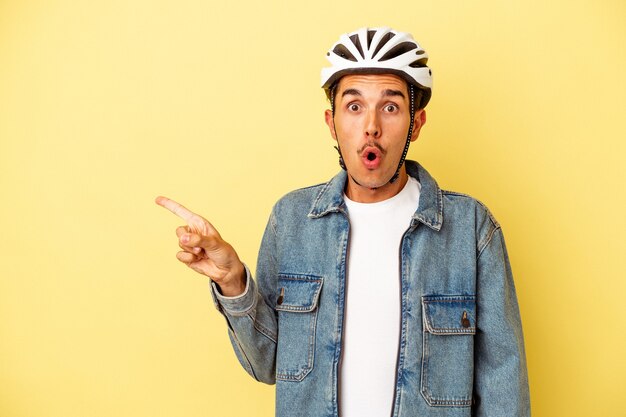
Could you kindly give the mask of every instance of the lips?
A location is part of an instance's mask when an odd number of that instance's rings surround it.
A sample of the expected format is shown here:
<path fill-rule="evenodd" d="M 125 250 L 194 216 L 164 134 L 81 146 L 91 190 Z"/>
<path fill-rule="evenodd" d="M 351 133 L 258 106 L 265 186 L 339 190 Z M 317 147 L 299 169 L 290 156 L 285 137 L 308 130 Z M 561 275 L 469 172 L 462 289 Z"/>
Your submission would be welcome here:
<path fill-rule="evenodd" d="M 367 169 L 372 170 L 377 168 L 380 166 L 382 159 L 382 152 L 377 148 L 372 146 L 368 146 L 362 150 L 361 154 L 361 158 L 362 162 Z"/>

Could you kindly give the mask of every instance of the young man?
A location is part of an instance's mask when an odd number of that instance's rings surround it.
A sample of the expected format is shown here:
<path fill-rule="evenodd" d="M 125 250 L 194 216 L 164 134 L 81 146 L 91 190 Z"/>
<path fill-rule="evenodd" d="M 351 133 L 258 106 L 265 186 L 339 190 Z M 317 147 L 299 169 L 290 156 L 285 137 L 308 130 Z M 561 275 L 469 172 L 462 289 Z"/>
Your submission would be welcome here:
<path fill-rule="evenodd" d="M 327 54 L 332 65 L 322 71 L 322 84 L 332 104 L 324 117 L 338 149 L 343 170 L 327 183 L 294 191 L 278 201 L 273 209 L 260 248 L 255 281 L 231 247 L 206 220 L 162 196 L 156 202 L 184 218 L 189 225 L 176 229 L 182 250 L 177 259 L 211 278 L 215 305 L 226 318 L 233 347 L 242 366 L 257 380 L 276 384 L 276 415 L 284 417 L 477 416 L 527 416 L 531 414 L 521 324 L 511 271 L 500 226 L 484 205 L 468 196 L 442 190 L 422 166 L 405 158 L 410 143 L 416 140 L 426 120 L 425 107 L 431 95 L 432 81 L 425 51 L 408 34 L 385 28 L 363 29 L 342 36 Z"/>

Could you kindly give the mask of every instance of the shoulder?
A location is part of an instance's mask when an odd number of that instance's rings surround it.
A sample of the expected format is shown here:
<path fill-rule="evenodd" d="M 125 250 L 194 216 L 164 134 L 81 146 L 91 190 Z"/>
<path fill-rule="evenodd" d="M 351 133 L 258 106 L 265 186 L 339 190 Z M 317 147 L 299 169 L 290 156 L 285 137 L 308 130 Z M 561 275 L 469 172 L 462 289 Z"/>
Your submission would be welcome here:
<path fill-rule="evenodd" d="M 272 210 L 272 217 L 275 221 L 278 219 L 301 219 L 306 218 L 314 204 L 319 197 L 320 193 L 328 186 L 328 183 L 322 183 L 297 189 L 289 192 L 277 200 Z"/>
<path fill-rule="evenodd" d="M 467 227 L 473 227 L 476 237 L 476 243 L 479 254 L 491 240 L 496 233 L 501 227 L 494 215 L 483 202 L 467 194 L 445 190 L 441 190 L 443 203 L 444 217 L 444 223 L 462 223 Z"/>
<path fill-rule="evenodd" d="M 313 185 L 301 188 L 291 191 L 283 196 L 276 202 L 275 207 L 283 209 L 286 208 L 305 205 L 307 210 L 308 210 L 319 194 L 327 185 L 329 183 L 321 183 L 319 184 Z"/>
<path fill-rule="evenodd" d="M 495 217 L 486 205 L 481 201 L 467 194 L 454 191 L 445 190 L 441 190 L 444 203 L 444 210 L 447 204 L 449 208 L 453 208 L 457 210 L 468 211 L 468 210 L 473 211 L 476 216 L 490 222 L 494 228 L 499 228 L 500 226 Z"/>

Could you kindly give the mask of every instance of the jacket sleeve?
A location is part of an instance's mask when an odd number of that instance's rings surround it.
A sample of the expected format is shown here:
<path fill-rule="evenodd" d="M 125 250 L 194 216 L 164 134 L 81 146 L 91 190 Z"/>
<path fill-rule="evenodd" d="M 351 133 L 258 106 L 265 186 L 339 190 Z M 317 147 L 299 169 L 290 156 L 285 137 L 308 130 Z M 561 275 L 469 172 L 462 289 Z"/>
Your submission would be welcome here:
<path fill-rule="evenodd" d="M 215 283 L 211 282 L 211 292 L 216 307 L 226 319 L 228 327 L 229 338 L 239 361 L 246 371 L 257 380 L 269 384 L 275 384 L 276 349 L 277 337 L 277 320 L 274 308 L 275 302 L 270 301 L 273 293 L 271 289 L 277 275 L 276 270 L 275 254 L 276 236 L 271 217 L 266 228 L 259 253 L 257 270 L 258 282 L 254 280 L 246 266 L 247 283 L 244 293 L 235 297 L 228 297 L 221 295 Z"/>
<path fill-rule="evenodd" d="M 483 246 L 479 247 L 477 281 L 477 330 L 475 341 L 474 403 L 473 417 L 492 417 L 496 416 L 519 417 L 530 417 L 530 406 L 528 380 L 521 322 L 512 273 L 502 232 L 496 222 L 485 237 Z"/>

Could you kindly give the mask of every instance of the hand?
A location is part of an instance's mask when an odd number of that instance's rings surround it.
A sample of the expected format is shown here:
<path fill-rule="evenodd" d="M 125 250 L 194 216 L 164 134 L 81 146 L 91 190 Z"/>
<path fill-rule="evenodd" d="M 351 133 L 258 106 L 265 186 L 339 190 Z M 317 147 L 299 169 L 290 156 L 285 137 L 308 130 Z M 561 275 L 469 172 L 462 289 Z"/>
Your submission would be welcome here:
<path fill-rule="evenodd" d="M 156 203 L 170 211 L 186 221 L 187 226 L 178 227 L 176 231 L 182 251 L 178 252 L 176 256 L 178 260 L 182 262 L 195 271 L 211 278 L 220 288 L 223 295 L 228 296 L 237 296 L 244 292 L 246 284 L 245 269 L 233 247 L 221 238 L 217 230 L 204 218 L 190 211 L 178 203 L 165 197 L 157 197 Z"/>

